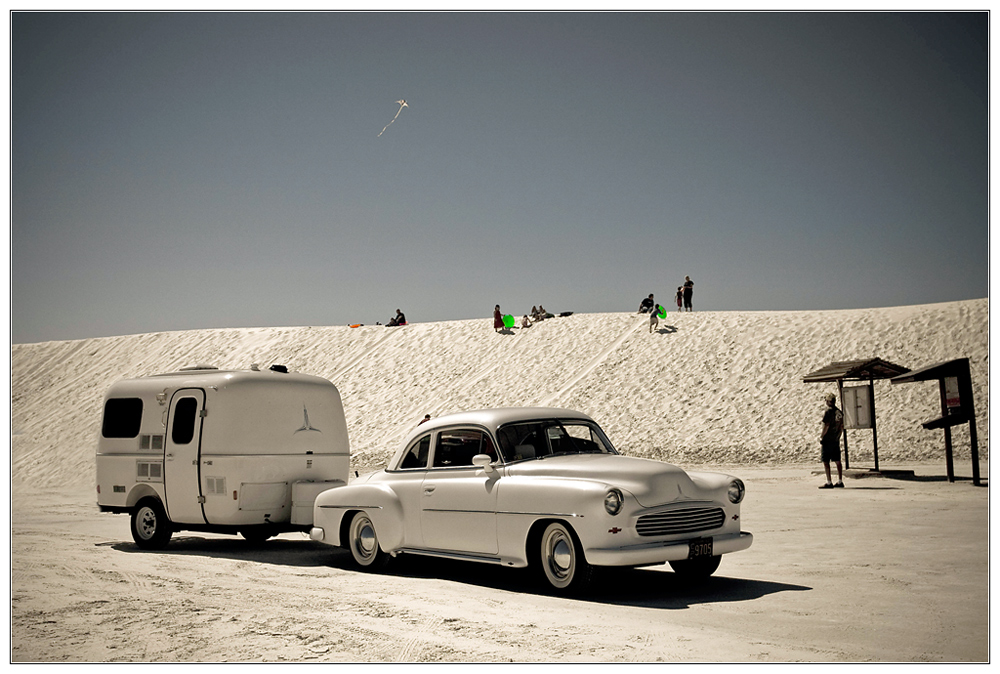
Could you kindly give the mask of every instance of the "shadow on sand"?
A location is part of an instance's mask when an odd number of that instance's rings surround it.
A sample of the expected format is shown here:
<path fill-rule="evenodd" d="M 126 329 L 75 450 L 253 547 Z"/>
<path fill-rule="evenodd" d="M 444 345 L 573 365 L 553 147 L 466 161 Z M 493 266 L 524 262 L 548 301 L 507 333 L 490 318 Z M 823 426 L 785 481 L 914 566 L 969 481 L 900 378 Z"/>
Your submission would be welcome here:
<path fill-rule="evenodd" d="M 733 578 L 717 575 L 699 583 L 685 582 L 673 573 L 661 570 L 643 569 L 601 569 L 591 587 L 572 600 L 605 604 L 664 609 L 684 609 L 693 605 L 748 601 L 779 592 L 812 590 L 805 586 L 768 581 Z M 292 567 L 326 567 L 355 572 L 349 553 L 345 550 L 306 540 L 273 539 L 262 543 L 253 543 L 238 538 L 224 539 L 182 536 L 173 538 L 164 550 L 144 550 L 131 542 L 98 543 L 120 552 L 162 556 L 196 556 L 254 562 Z M 549 587 L 538 579 L 530 569 L 510 569 L 482 563 L 458 561 L 414 555 L 404 555 L 392 561 L 384 575 L 388 577 L 438 579 L 515 593 L 551 594 Z"/>

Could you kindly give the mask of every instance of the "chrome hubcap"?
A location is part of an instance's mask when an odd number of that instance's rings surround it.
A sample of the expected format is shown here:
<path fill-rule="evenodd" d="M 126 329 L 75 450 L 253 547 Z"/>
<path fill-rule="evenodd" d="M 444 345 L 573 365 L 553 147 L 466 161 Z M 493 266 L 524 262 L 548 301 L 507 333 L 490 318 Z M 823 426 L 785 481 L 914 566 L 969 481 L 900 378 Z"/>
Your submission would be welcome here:
<path fill-rule="evenodd" d="M 572 553 L 570 547 L 564 539 L 561 539 L 553 546 L 552 561 L 555 567 L 560 573 L 564 573 L 569 570 L 572 564 Z"/>
<path fill-rule="evenodd" d="M 358 545 L 362 553 L 366 556 L 371 555 L 377 544 L 375 533 L 370 524 L 366 522 L 361 529 L 358 536 Z"/>

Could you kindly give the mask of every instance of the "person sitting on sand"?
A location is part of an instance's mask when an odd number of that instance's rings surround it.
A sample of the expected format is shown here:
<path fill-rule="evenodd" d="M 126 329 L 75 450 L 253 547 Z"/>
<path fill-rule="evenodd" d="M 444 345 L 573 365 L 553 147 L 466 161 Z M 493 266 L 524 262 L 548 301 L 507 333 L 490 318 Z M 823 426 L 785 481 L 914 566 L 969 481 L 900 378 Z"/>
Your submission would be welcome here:
<path fill-rule="evenodd" d="M 407 324 L 405 316 L 398 308 L 395 315 L 387 324 L 387 326 L 402 326 Z"/>
<path fill-rule="evenodd" d="M 542 305 L 540 305 L 538 310 L 539 316 L 538 320 L 540 320 L 549 318 L 553 318 L 555 316 L 552 314 L 547 312 Z"/>
<path fill-rule="evenodd" d="M 531 327 L 532 323 L 530 319 L 529 319 L 527 315 L 523 315 L 521 323 L 521 328 L 526 328 Z"/>
<path fill-rule="evenodd" d="M 643 299 L 640 304 L 638 312 L 639 314 L 652 312 L 654 305 L 654 295 L 651 293 L 648 297 Z"/>

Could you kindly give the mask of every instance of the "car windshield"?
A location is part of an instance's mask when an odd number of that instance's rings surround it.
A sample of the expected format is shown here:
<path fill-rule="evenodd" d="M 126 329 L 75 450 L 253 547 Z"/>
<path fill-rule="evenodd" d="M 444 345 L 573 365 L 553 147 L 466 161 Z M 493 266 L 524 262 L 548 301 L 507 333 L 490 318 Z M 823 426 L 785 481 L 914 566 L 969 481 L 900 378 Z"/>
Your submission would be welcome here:
<path fill-rule="evenodd" d="M 597 424 L 580 420 L 548 420 L 508 424 L 499 429 L 497 435 L 504 461 L 514 461 L 566 454 L 598 453 L 613 454 L 617 453 Z"/>

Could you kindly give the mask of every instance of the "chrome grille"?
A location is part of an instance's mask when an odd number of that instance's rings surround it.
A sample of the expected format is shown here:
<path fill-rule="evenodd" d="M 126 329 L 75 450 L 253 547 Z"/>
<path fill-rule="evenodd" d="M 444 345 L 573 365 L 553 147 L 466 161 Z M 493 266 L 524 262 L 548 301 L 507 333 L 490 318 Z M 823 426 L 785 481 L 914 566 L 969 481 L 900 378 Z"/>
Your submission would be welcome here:
<path fill-rule="evenodd" d="M 721 507 L 703 507 L 680 508 L 667 511 L 644 515 L 639 518 L 636 525 L 637 533 L 642 536 L 660 536 L 690 533 L 718 528 L 725 523 L 725 513 Z"/>

